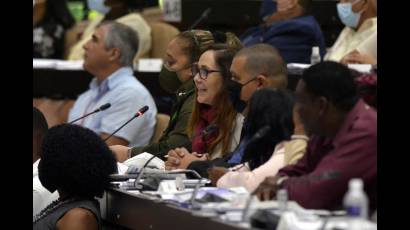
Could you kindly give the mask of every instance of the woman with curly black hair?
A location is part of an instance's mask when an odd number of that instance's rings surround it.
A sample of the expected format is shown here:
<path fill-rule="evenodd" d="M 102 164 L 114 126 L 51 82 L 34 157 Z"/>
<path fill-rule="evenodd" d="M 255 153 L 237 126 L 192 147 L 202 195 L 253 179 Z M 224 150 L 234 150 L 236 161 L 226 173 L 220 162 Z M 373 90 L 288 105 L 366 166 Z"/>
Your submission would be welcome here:
<path fill-rule="evenodd" d="M 58 191 L 59 195 L 59 199 L 51 204 L 40 212 L 33 220 L 33 229 L 63 229 L 68 226 L 73 229 L 101 229 L 101 223 L 99 205 L 95 197 L 102 197 L 105 188 L 109 186 L 109 174 L 116 173 L 117 169 L 116 160 L 113 154 L 106 144 L 102 141 L 100 137 L 90 130 L 76 125 L 63 124 L 50 129 L 44 139 L 41 149 L 41 160 L 38 167 L 39 173 L 39 178 L 44 187 L 51 192 Z"/>
<path fill-rule="evenodd" d="M 307 140 L 306 136 L 301 137 L 294 135 L 294 126 L 300 123 L 295 116 L 293 95 L 284 90 L 275 90 L 266 88 L 256 91 L 253 95 L 250 101 L 250 108 L 244 124 L 245 128 L 245 132 L 244 137 L 247 141 L 242 162 L 244 163 L 232 168 L 216 182 L 216 186 L 226 188 L 242 186 L 251 192 L 268 176 L 274 176 L 280 168 L 288 164 L 294 163 L 301 158 L 306 150 Z M 249 141 L 255 134 L 265 126 L 270 128 L 267 133 L 254 141 Z"/>

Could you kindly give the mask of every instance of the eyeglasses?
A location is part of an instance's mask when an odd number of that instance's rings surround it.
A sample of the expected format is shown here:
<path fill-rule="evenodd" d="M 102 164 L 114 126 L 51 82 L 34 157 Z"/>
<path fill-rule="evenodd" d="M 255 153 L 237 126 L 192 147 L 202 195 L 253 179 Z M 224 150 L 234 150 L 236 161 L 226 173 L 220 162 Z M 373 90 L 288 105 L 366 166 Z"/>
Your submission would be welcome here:
<path fill-rule="evenodd" d="M 199 74 L 199 76 L 202 80 L 206 80 L 207 79 L 209 74 L 215 72 L 222 72 L 219 70 L 211 70 L 200 68 L 199 67 L 197 64 L 193 64 L 192 67 L 192 76 L 196 76 L 194 75 Z"/>

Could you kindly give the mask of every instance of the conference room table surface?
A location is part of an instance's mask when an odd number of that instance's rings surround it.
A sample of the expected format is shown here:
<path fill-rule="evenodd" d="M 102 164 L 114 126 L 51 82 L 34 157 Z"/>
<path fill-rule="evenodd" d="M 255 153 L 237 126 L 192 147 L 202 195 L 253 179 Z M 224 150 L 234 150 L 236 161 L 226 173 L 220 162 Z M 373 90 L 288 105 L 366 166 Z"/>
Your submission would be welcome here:
<path fill-rule="evenodd" d="M 184 229 L 207 230 L 211 229 L 226 230 L 234 230 L 241 229 L 240 227 L 232 224 L 225 223 L 215 219 L 198 215 L 188 209 L 182 208 L 156 200 L 146 198 L 141 194 L 132 193 L 121 189 L 113 188 L 106 190 L 104 198 L 100 201 L 102 206 L 102 214 L 104 222 L 108 222 L 113 228 L 121 227 L 131 229 L 145 229 L 154 230 Z"/>

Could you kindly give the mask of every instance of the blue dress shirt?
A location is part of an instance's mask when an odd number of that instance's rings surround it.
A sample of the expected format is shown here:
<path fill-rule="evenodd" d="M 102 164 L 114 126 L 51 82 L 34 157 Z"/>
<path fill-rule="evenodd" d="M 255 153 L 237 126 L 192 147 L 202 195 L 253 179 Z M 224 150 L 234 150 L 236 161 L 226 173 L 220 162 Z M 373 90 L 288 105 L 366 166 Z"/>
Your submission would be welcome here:
<path fill-rule="evenodd" d="M 111 107 L 106 110 L 100 112 L 89 116 L 75 123 L 91 129 L 100 135 L 102 133 L 110 134 L 132 117 L 139 109 L 145 105 L 149 105 L 149 110 L 143 115 L 137 118 L 121 129 L 115 136 L 122 138 L 128 141 L 130 146 L 143 146 L 148 144 L 155 130 L 157 109 L 154 101 L 151 95 L 144 85 L 137 80 L 133 75 L 133 70 L 129 67 L 123 67 L 113 73 L 99 85 L 96 78 L 91 81 L 89 90 L 79 96 L 69 114 L 69 121 L 75 119 L 95 110 L 104 104 L 111 103 Z"/>

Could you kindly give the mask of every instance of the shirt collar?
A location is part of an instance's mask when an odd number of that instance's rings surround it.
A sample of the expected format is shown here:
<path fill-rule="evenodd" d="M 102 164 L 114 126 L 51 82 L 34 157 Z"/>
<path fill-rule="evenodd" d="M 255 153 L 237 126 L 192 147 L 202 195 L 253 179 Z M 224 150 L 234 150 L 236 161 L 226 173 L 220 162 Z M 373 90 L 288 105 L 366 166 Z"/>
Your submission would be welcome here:
<path fill-rule="evenodd" d="M 369 29 L 375 26 L 377 26 L 377 17 L 372 17 L 374 18 L 370 18 L 366 19 L 357 31 L 358 32 L 360 33 L 361 32 Z"/>
<path fill-rule="evenodd" d="M 121 68 L 120 68 L 114 72 L 106 79 L 99 85 L 97 83 L 97 79 L 95 78 L 91 81 L 89 85 L 90 89 L 97 89 L 97 87 L 99 91 L 107 91 L 114 88 L 119 84 L 121 83 L 123 78 L 129 76 L 133 76 L 133 71 L 131 67 L 123 67 Z"/>
<path fill-rule="evenodd" d="M 40 157 L 38 160 L 33 163 L 33 177 L 38 175 L 38 166 L 40 159 Z"/>

